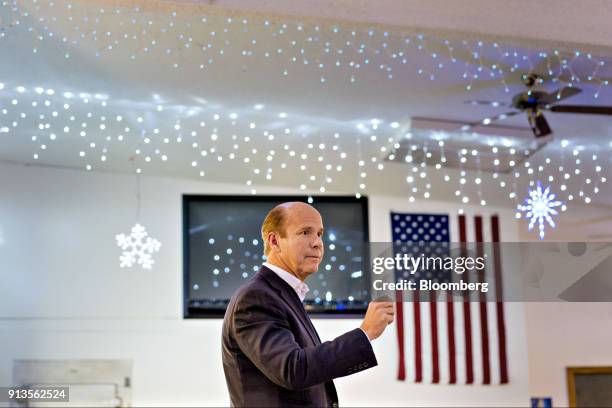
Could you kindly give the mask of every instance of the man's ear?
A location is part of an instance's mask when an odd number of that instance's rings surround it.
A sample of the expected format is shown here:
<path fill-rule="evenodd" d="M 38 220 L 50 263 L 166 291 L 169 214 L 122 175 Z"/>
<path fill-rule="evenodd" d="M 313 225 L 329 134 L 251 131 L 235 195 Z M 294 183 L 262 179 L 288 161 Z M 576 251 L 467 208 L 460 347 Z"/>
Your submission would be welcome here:
<path fill-rule="evenodd" d="M 268 242 L 270 247 L 273 251 L 280 252 L 279 242 L 279 237 L 277 233 L 275 232 L 269 232 L 268 235 Z"/>

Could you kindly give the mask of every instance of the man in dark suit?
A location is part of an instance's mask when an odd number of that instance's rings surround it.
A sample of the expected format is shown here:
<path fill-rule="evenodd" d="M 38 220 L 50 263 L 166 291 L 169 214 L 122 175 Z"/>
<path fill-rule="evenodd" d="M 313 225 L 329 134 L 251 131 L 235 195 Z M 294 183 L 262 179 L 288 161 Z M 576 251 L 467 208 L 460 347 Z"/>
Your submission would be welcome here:
<path fill-rule="evenodd" d="M 387 325 L 393 321 L 393 302 L 371 302 L 361 326 L 334 339 L 322 343 L 304 308 L 302 301 L 308 289 L 304 280 L 317 270 L 323 256 L 324 246 L 322 241 L 323 227 L 321 216 L 313 207 L 301 202 L 292 202 L 279 205 L 269 212 L 261 228 L 267 260 L 257 274 L 234 294 L 226 311 L 222 332 L 222 360 L 232 406 L 283 406 L 338 407 L 338 397 L 332 379 L 355 373 L 378 365 L 370 342 L 381 335 Z"/>

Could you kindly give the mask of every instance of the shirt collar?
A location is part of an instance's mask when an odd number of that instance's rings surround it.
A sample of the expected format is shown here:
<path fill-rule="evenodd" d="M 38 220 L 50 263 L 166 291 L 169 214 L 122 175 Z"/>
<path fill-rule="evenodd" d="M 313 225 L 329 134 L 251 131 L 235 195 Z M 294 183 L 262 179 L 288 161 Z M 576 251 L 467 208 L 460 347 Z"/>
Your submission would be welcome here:
<path fill-rule="evenodd" d="M 298 278 L 292 274 L 277 266 L 267 262 L 265 262 L 262 264 L 275 273 L 288 284 L 294 289 L 300 300 L 300 301 L 304 301 L 306 295 L 309 290 L 308 286 Z"/>

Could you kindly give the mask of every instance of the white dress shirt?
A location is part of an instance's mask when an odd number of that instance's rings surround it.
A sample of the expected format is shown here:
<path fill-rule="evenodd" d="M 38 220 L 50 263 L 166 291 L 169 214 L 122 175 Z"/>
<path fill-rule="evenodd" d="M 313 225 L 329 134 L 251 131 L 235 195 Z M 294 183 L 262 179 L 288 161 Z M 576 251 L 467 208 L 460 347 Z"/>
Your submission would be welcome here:
<path fill-rule="evenodd" d="M 266 262 L 262 264 L 274 272 L 294 289 L 300 300 L 303 302 L 306 295 L 309 290 L 308 286 L 298 278 L 294 275 L 275 265 Z"/>
<path fill-rule="evenodd" d="M 266 262 L 262 264 L 274 272 L 294 289 L 300 300 L 303 302 L 306 295 L 310 288 L 307 285 L 294 275 L 275 265 Z M 370 340 L 367 334 L 364 330 L 360 328 L 368 340 Z"/>

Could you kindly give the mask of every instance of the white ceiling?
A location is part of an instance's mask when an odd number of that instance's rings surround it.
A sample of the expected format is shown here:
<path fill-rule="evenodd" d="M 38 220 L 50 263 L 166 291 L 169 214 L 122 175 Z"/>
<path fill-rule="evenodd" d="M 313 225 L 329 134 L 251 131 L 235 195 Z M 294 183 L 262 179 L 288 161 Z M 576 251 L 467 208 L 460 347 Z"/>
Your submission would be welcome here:
<path fill-rule="evenodd" d="M 612 145 L 612 117 L 546 113 L 555 139 L 529 159 L 530 169 L 520 165 L 519 176 L 469 171 L 462 177 L 458 170 L 384 161 L 396 142 L 411 134 L 416 147 L 440 152 L 437 139 L 410 130 L 412 116 L 474 122 L 511 109 L 464 104 L 473 99 L 509 102 L 512 96 L 524 90 L 519 74 L 535 71 L 546 76 L 545 90 L 553 90 L 572 82 L 584 91 L 567 103 L 612 105 L 612 33 L 609 2 L 504 2 L 500 1 L 426 2 L 282 2 L 216 1 L 213 6 L 190 2 L 120 1 L 77 2 L 24 0 L 0 7 L 0 42 L 6 63 L 0 65 L 0 158 L 5 161 L 116 172 L 132 172 L 137 168 L 146 174 L 248 184 L 246 192 L 258 185 L 303 186 L 307 191 L 385 193 L 450 200 L 515 206 L 525 196 L 529 182 L 550 183 L 571 210 L 570 199 L 609 207 L 612 197 L 609 180 Z M 496 146 L 507 150 L 524 141 L 492 135 L 477 136 L 466 157 L 472 164 Z M 524 114 L 504 120 L 504 125 L 527 127 Z M 438 135 L 452 144 L 459 134 Z"/>
<path fill-rule="evenodd" d="M 612 27 L 609 23 L 612 13 L 612 4 L 606 0 L 584 0 L 579 2 L 568 0 L 507 1 L 503 0 L 462 0 L 458 1 L 436 0 L 423 1 L 419 0 L 379 0 L 375 2 L 364 0 L 320 0 L 298 1 L 268 0 L 212 0 L 208 2 L 189 1 L 185 0 L 185 4 L 199 4 L 208 3 L 226 9 L 240 10 L 252 13 L 292 16 L 301 18 L 326 19 L 364 23 L 370 26 L 377 24 L 399 28 L 408 27 L 439 31 L 449 31 L 462 32 L 464 37 L 473 37 L 479 35 L 504 39 L 522 39 L 529 43 L 542 40 L 549 41 L 556 47 L 561 43 L 586 45 L 594 51 L 600 49 L 606 53 L 612 45 Z"/>

